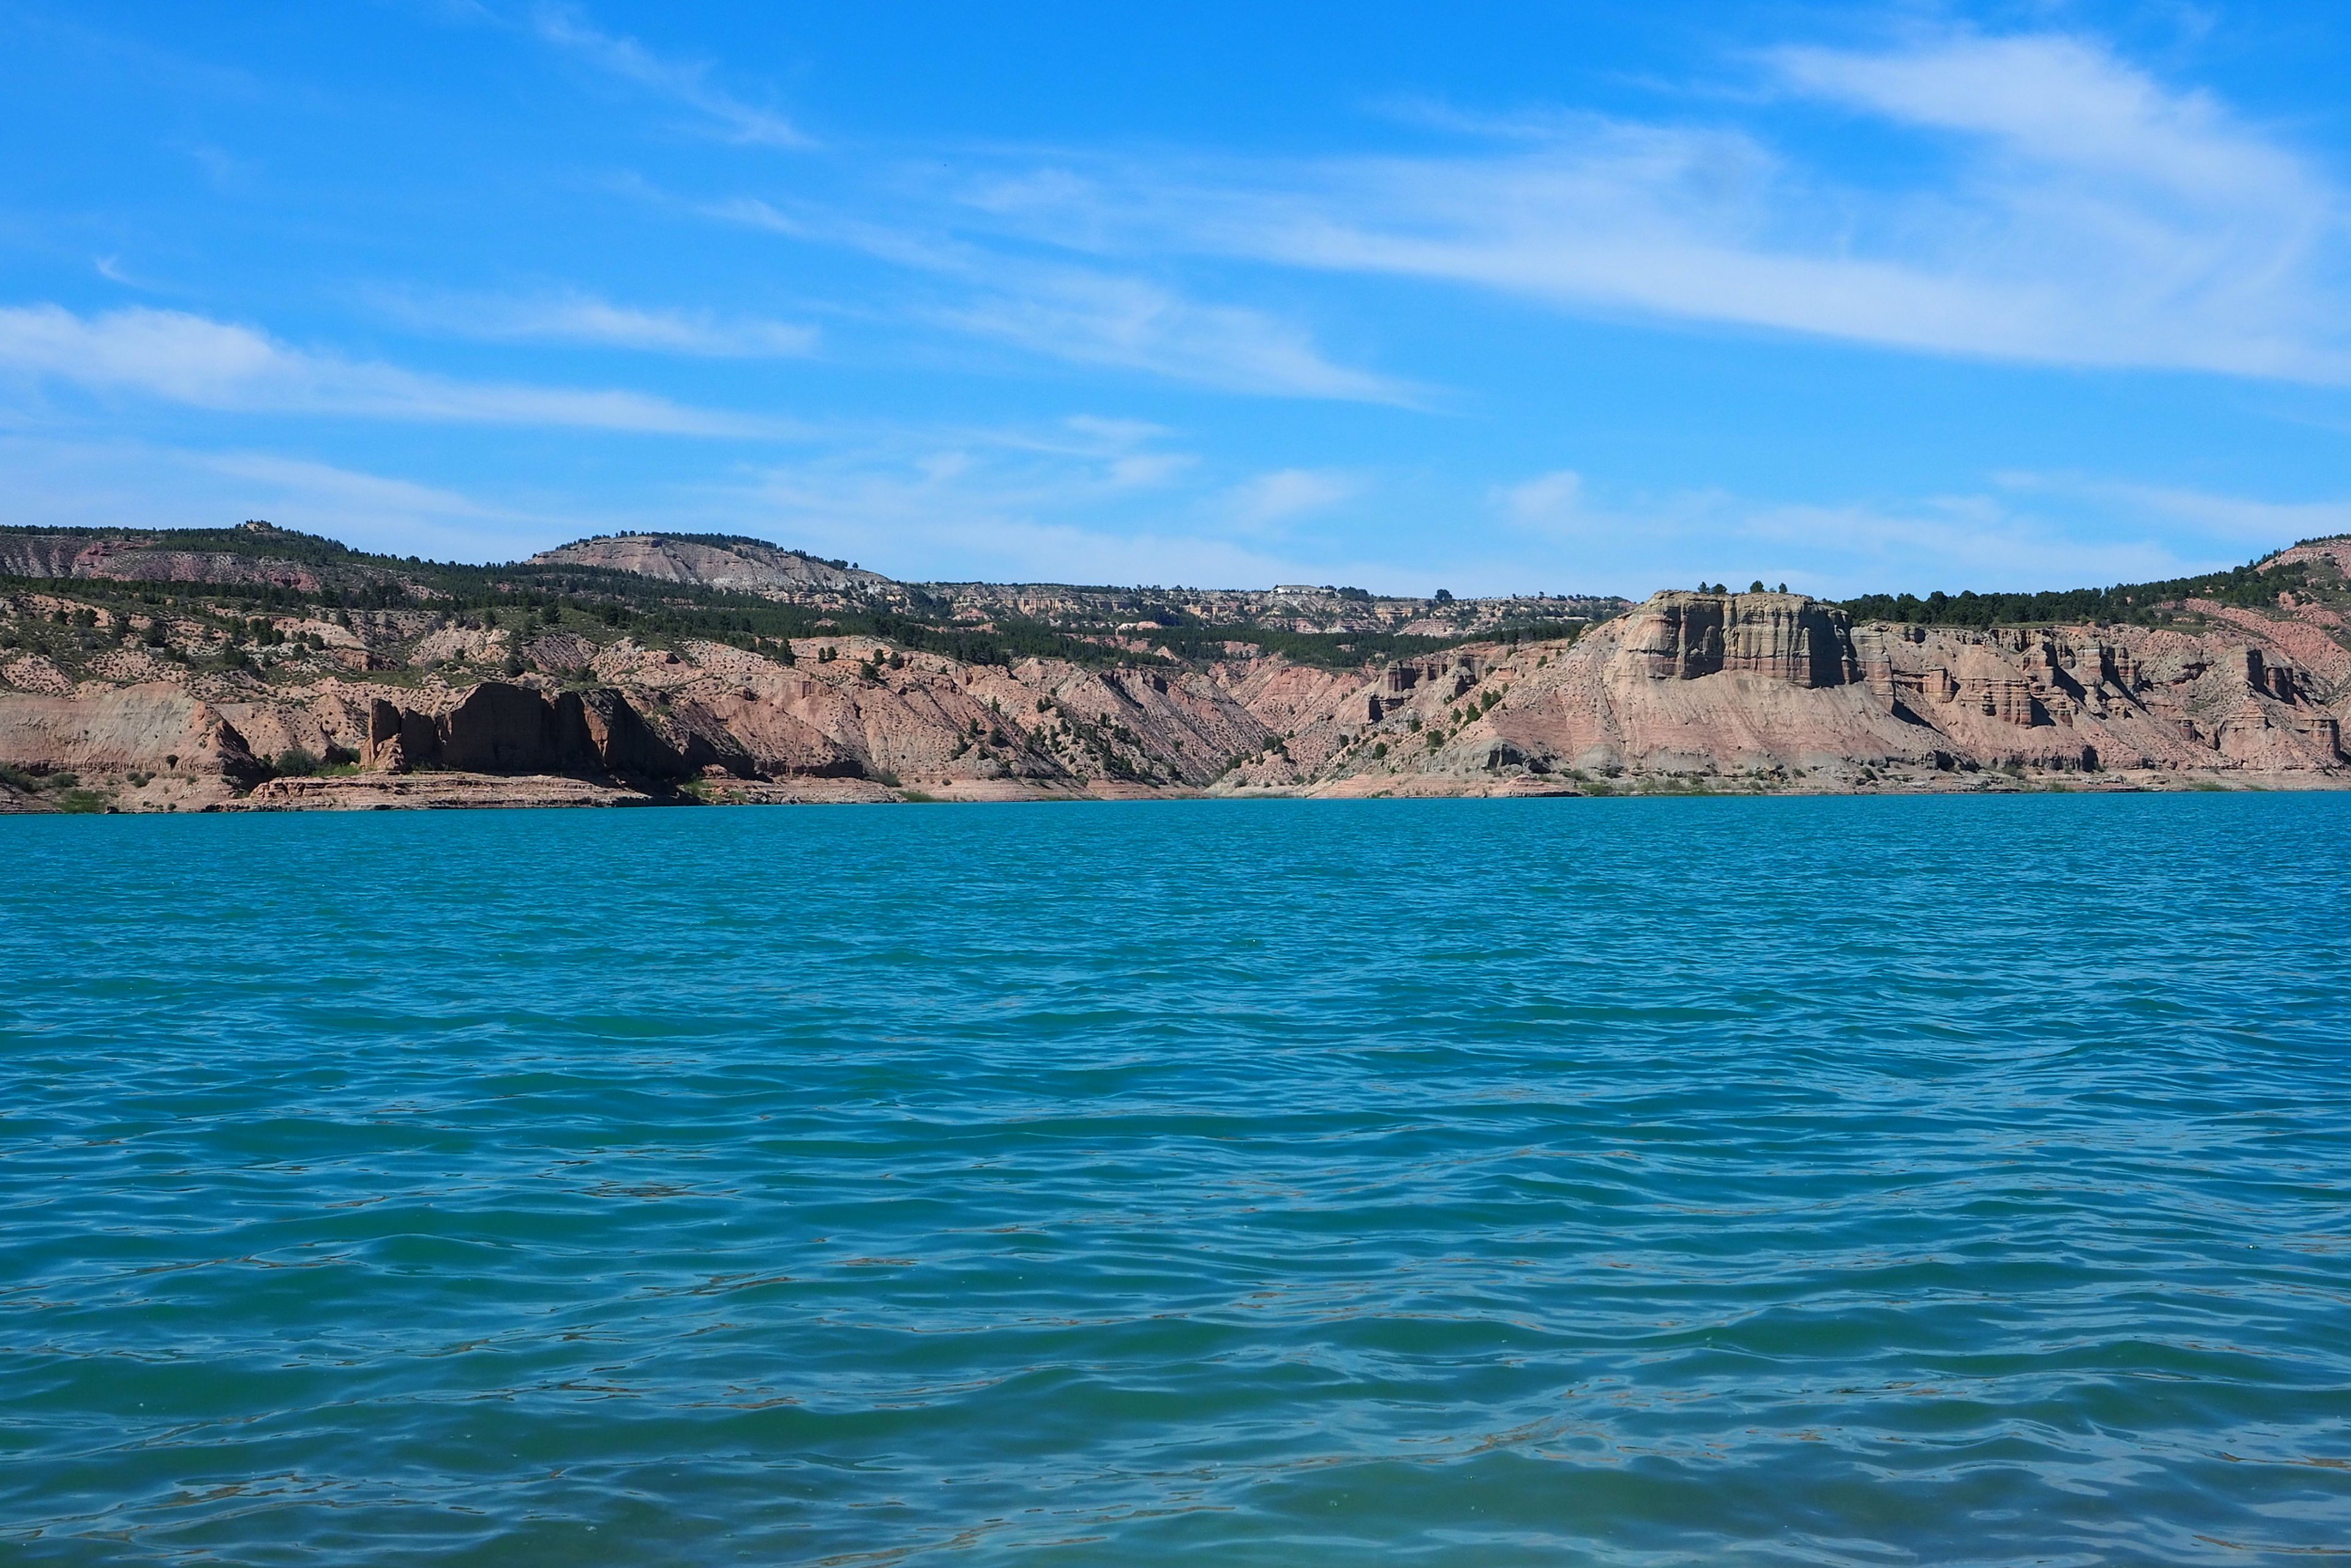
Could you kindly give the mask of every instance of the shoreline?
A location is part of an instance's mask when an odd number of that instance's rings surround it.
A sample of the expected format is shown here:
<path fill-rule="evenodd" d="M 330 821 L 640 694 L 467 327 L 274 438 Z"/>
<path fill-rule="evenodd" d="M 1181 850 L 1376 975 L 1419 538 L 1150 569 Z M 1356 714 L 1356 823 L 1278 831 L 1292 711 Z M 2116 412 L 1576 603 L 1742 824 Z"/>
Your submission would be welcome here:
<path fill-rule="evenodd" d="M 1549 622 L 1474 638 L 1271 628 L 1159 623 L 971 622 L 952 604 L 917 623 L 833 589 L 699 601 L 619 573 L 590 582 L 546 562 L 519 581 L 246 587 L 256 606 L 207 585 L 141 590 L 62 579 L 0 597 L 0 807 L 139 810 L 392 809 L 1161 798 L 1986 792 L 2351 787 L 2341 727 L 2351 716 L 2351 539 L 2274 557 L 2277 589 L 2269 606 L 2194 599 L 2143 621 L 1990 629 L 1855 619 L 1842 607 L 1787 591 L 1666 591 L 1599 622 Z"/>
<path fill-rule="evenodd" d="M 614 779 L 549 774 L 496 775 L 442 771 L 271 779 L 242 794 L 204 789 L 202 780 L 152 780 L 131 797 L 59 801 L 0 785 L 0 815 L 168 815 L 421 810 L 683 809 L 708 806 L 1040 805 L 1186 800 L 1565 800 L 1950 797 L 2063 794 L 2320 793 L 2351 789 L 2351 778 L 2338 773 L 2132 769 L 2085 773 L 2055 770 L 1878 778 L 1865 782 L 1796 779 L 1769 782 L 1725 776 L 1639 775 L 1610 779 L 1447 779 L 1414 775 L 1384 788 L 1303 787 L 1089 789 L 1019 787 L 1008 781 L 961 781 L 931 787 L 888 786 L 866 779 L 696 780 L 664 789 Z"/>

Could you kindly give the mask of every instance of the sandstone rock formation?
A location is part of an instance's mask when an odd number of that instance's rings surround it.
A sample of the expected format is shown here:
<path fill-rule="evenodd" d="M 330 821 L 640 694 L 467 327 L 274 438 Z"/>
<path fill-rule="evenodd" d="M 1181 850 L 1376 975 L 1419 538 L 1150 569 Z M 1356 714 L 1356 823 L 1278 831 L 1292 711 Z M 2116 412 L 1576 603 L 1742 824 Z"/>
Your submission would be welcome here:
<path fill-rule="evenodd" d="M 264 555 L 176 548 L 161 536 L 91 537 L 78 533 L 25 532 L 0 532 L 0 576 L 111 581 L 262 585 L 316 594 L 328 579 L 315 565 Z M 340 576 L 389 578 L 392 574 L 353 567 Z"/>
<path fill-rule="evenodd" d="M 798 552 L 751 540 L 716 540 L 654 535 L 625 535 L 574 542 L 532 557 L 534 564 L 584 567 L 627 572 L 661 580 L 736 591 L 817 589 L 833 591 L 880 588 L 890 581 L 880 574 L 842 567 Z"/>
<path fill-rule="evenodd" d="M 1636 653 L 1649 674 L 1692 680 L 1726 671 L 1750 673 L 1806 688 L 1845 685 L 1854 678 L 1855 663 L 1850 629 L 1842 613 L 1802 596 L 1782 593 L 1720 595 L 1667 591 L 1655 595 L 1635 613 Z"/>
<path fill-rule="evenodd" d="M 248 784 L 266 772 L 238 729 L 215 707 L 167 683 L 152 683 L 124 686 L 102 686 L 65 695 L 0 692 L 0 763 L 34 775 L 67 771 L 98 774 L 175 771 Z"/>
<path fill-rule="evenodd" d="M 1503 655 L 1477 682 L 1492 697 L 1463 712 L 1451 699 L 1380 703 L 1353 740 L 1354 764 L 1316 787 L 1358 793 L 1399 775 L 1469 780 L 1580 774 L 1850 781 L 1862 772 L 1927 779 L 2014 768 L 2050 774 L 2275 773 L 2314 783 L 2341 780 L 2346 765 L 2333 689 L 2276 648 L 2134 627 L 1985 632 L 1880 624 L 1852 628 L 1843 611 L 1792 595 L 1663 593 L 1555 656 L 1525 649 Z M 1361 760 L 1365 740 L 1390 749 L 1416 732 L 1435 739 L 1407 768 Z"/>
<path fill-rule="evenodd" d="M 314 601 L 253 617 L 134 591 L 77 596 L 113 559 L 14 534 L 19 564 L 50 569 L 37 587 L 0 591 L 0 803 L 37 808 L 57 798 L 41 780 L 67 775 L 119 809 L 306 809 L 713 799 L 741 800 L 1102 798 L 1169 791 L 1446 794 L 1687 788 L 1796 789 L 2013 788 L 2032 779 L 2141 786 L 2185 780 L 2329 786 L 2351 781 L 2340 732 L 2351 673 L 2342 599 L 2204 606 L 2169 624 L 1992 629 L 1853 622 L 1841 608 L 1795 594 L 1665 591 L 1575 638 L 1547 632 L 1332 667 L 1220 640 L 1181 658 L 1147 635 L 1113 636 L 1064 656 L 964 660 L 881 636 L 640 636 L 620 616 L 459 613 L 399 603 L 335 611 Z M 580 569 L 627 559 L 704 574 L 735 569 L 692 555 L 699 541 L 633 540 Z"/>

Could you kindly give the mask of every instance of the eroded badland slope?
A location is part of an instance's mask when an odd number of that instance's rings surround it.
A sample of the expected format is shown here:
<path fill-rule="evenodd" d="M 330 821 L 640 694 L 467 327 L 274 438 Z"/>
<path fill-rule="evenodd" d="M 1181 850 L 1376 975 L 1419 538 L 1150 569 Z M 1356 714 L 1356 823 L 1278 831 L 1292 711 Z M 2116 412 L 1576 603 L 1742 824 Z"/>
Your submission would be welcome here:
<path fill-rule="evenodd" d="M 1408 601 L 1305 586 L 1267 592 L 904 583 L 752 541 L 638 537 L 582 542 L 507 568 L 436 568 L 269 529 L 198 536 L 0 533 L 0 810 L 186 810 L 1119 797 L 1165 793 L 1476 794 L 1671 789 L 1814 790 L 2199 786 L 2334 787 L 2350 779 L 2339 733 L 2351 675 L 2344 617 L 2351 541 L 2318 541 L 2146 604 L 2103 623 L 1970 626 L 1870 620 L 1798 594 L 1666 591 L 1635 607 L 1608 600 Z"/>

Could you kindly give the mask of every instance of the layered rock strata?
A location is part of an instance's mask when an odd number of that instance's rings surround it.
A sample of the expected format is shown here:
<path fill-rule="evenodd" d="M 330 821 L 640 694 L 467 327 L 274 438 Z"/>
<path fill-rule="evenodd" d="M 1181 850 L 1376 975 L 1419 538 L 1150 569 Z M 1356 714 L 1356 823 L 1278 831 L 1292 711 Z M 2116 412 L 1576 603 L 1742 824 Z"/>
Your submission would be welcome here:
<path fill-rule="evenodd" d="M 1850 622 L 1841 609 L 1798 595 L 1663 592 L 1578 640 L 1469 644 L 1423 656 L 1336 669 L 1242 653 L 1194 664 L 1146 650 L 1116 665 L 1037 659 L 978 665 L 855 636 L 744 647 L 692 639 L 666 648 L 570 631 L 535 637 L 398 609 L 328 621 L 285 614 L 250 667 L 224 667 L 201 626 L 78 603 L 65 586 L 0 601 L 13 626 L 46 628 L 0 658 L 0 808 L 54 805 L 62 777 L 120 809 L 575 803 L 702 798 L 756 800 L 1119 797 L 1171 791 L 1451 794 L 1698 787 L 1782 789 L 2013 788 L 2018 779 L 2333 785 L 2347 779 L 2341 727 L 2351 656 L 2321 606 L 2214 612 L 2199 630 L 2115 626 L 1984 631 Z M 520 677 L 455 677 L 513 660 Z"/>
<path fill-rule="evenodd" d="M 1984 632 L 1881 624 L 1852 627 L 1842 610 L 1792 595 L 1664 592 L 1560 653 L 1527 647 L 1505 653 L 1434 702 L 1383 685 L 1361 729 L 1346 737 L 1333 777 L 1301 781 L 1326 790 L 1363 793 L 1407 778 L 1411 788 L 1569 775 L 1842 782 L 1890 774 L 1954 786 L 1990 769 L 2081 775 L 2276 774 L 2320 784 L 2343 779 L 2338 683 L 2325 682 L 2277 646 L 2138 627 Z"/>

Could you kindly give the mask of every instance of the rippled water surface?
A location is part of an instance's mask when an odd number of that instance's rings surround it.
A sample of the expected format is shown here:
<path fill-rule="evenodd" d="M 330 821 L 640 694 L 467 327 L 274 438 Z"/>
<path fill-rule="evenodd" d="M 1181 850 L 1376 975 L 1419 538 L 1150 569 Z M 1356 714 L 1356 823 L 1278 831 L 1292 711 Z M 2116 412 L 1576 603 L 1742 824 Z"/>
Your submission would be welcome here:
<path fill-rule="evenodd" d="M 2351 1550 L 2351 797 L 2214 796 L 1261 803 L 6 820 L 0 843 L 0 1558 L 44 1563 L 2247 1563 Z"/>

